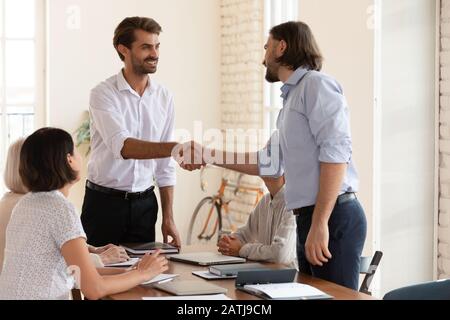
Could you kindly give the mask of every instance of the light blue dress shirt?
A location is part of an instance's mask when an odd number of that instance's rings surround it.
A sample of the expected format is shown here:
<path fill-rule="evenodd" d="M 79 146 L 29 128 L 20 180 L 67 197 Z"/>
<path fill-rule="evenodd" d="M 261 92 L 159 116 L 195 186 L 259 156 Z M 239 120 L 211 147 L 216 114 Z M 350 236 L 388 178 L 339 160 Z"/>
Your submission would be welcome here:
<path fill-rule="evenodd" d="M 285 174 L 286 182 L 286 202 L 288 211 L 314 205 L 315 206 L 319 189 L 320 163 L 348 164 L 347 173 L 339 194 L 358 191 L 358 176 L 352 161 L 352 145 L 349 114 L 348 106 L 341 87 L 333 78 L 320 72 L 310 71 L 303 68 L 298 68 L 281 88 L 284 106 L 279 115 L 277 123 L 278 130 L 272 136 L 266 148 L 259 152 L 258 161 L 261 176 L 278 177 Z"/>

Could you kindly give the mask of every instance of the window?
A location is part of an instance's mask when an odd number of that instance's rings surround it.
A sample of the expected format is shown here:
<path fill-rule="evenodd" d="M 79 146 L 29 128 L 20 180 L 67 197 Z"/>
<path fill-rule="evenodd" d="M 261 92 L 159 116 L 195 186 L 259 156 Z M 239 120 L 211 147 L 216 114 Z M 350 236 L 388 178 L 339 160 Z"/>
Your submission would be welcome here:
<path fill-rule="evenodd" d="M 3 173 L 7 149 L 9 145 L 17 139 L 33 132 L 36 127 L 43 124 L 44 68 L 44 0 L 0 0 L 0 156 L 0 168 Z M 0 179 L 0 191 L 4 193 L 3 179 Z"/>
<path fill-rule="evenodd" d="M 298 20 L 299 9 L 298 6 L 298 0 L 265 0 L 265 25 L 266 35 L 268 35 L 271 28 L 276 25 L 289 21 L 293 21 Z M 276 129 L 276 122 L 280 111 L 282 107 L 281 90 L 281 83 L 271 84 L 265 82 L 264 93 L 264 127 L 267 133 L 270 134 Z"/>

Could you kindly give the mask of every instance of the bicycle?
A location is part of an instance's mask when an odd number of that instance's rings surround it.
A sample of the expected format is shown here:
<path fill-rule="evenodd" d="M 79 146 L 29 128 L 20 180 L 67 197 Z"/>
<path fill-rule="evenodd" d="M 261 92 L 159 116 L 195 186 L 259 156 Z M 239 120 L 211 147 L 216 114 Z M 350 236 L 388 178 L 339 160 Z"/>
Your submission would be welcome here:
<path fill-rule="evenodd" d="M 261 187 L 250 187 L 240 185 L 245 174 L 240 174 L 236 183 L 231 183 L 228 179 L 223 178 L 217 194 L 206 197 L 199 202 L 192 215 L 188 230 L 187 245 L 200 244 L 209 244 L 211 240 L 218 241 L 220 236 L 225 229 L 227 233 L 235 232 L 238 228 L 231 216 L 229 205 L 236 198 L 242 194 L 249 194 L 256 195 L 256 199 L 253 204 L 253 208 L 257 205 L 264 195 L 264 189 Z M 202 192 L 206 192 L 206 182 L 204 177 L 207 167 L 201 169 L 200 179 Z M 234 199 L 225 199 L 225 195 L 226 191 L 231 189 L 233 191 Z"/>

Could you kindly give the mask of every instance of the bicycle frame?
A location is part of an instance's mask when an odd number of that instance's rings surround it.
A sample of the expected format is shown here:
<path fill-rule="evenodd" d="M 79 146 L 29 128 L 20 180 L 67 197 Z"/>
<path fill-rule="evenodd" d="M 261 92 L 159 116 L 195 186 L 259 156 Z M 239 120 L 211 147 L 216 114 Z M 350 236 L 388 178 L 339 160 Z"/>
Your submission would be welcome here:
<path fill-rule="evenodd" d="M 193 236 L 199 240 L 203 240 L 210 241 L 215 235 L 217 231 L 220 234 L 223 228 L 223 219 L 226 218 L 231 232 L 236 232 L 238 227 L 233 221 L 231 215 L 229 205 L 233 200 L 226 201 L 224 200 L 226 192 L 231 188 L 234 195 L 245 193 L 254 195 L 256 192 L 256 198 L 253 205 L 256 206 L 265 194 L 262 188 L 246 186 L 241 186 L 241 181 L 244 175 L 241 174 L 238 178 L 237 183 L 230 183 L 229 180 L 222 178 L 220 188 L 216 194 L 209 198 L 209 201 L 212 200 L 210 208 L 206 217 L 200 226 L 202 231 L 197 235 L 189 235 L 190 239 Z M 202 169 L 201 176 L 201 187 L 204 192 L 206 188 L 206 183 L 204 180 L 204 173 L 205 169 Z M 208 227 L 214 218 L 216 219 L 213 223 L 213 228 L 208 235 Z M 218 212 L 218 216 L 214 217 L 216 208 Z M 202 202 L 200 202 L 200 209 L 202 205 Z M 204 201 L 208 198 L 201 200 Z"/>

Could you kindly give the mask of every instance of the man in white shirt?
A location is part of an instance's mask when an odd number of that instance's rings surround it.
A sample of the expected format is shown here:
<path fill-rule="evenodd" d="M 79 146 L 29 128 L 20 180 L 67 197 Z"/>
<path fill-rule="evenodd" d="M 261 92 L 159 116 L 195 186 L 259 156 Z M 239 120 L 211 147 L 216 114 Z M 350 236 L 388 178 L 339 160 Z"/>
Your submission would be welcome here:
<path fill-rule="evenodd" d="M 224 236 L 219 242 L 219 251 L 223 254 L 233 256 L 238 256 L 256 261 L 261 261 L 284 264 L 297 269 L 296 256 L 296 221 L 292 211 L 287 211 L 285 203 L 285 182 L 284 177 L 275 179 L 264 178 L 265 183 L 270 193 L 264 196 L 250 216 L 245 226 L 239 229 L 230 236 Z"/>
<path fill-rule="evenodd" d="M 114 37 L 114 46 L 124 64 L 124 69 L 92 90 L 90 100 L 91 130 L 91 157 L 88 167 L 88 177 L 82 215 L 83 226 L 91 245 L 102 246 L 110 243 L 151 242 L 155 241 L 155 224 L 157 220 L 158 205 L 154 190 L 155 184 L 159 187 L 163 214 L 162 231 L 164 242 L 170 242 L 177 247 L 181 245 L 180 237 L 173 219 L 173 198 L 176 181 L 175 167 L 171 155 L 172 151 L 178 144 L 172 141 L 174 125 L 174 99 L 168 90 L 156 82 L 148 75 L 156 73 L 159 57 L 159 35 L 162 30 L 159 24 L 151 18 L 133 17 L 122 21 L 116 29 Z"/>

